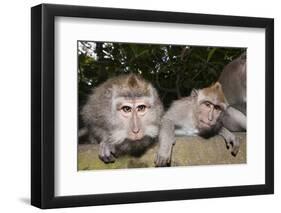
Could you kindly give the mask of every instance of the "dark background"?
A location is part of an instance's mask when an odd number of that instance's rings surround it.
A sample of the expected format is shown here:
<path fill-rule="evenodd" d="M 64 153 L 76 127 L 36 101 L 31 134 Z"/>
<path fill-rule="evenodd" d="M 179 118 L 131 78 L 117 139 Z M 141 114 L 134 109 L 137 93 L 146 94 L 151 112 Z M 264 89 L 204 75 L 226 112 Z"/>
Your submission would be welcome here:
<path fill-rule="evenodd" d="M 78 41 L 78 72 L 79 94 L 79 111 L 86 101 L 88 96 L 92 89 L 106 80 L 111 77 L 126 73 L 136 73 L 140 74 L 154 85 L 158 91 L 165 108 L 169 107 L 172 101 L 181 97 L 188 96 L 193 88 L 202 88 L 208 86 L 217 80 L 224 66 L 237 57 L 247 49 L 243 48 L 205 47 L 198 46 L 155 44 L 120 43 L 104 42 Z"/>

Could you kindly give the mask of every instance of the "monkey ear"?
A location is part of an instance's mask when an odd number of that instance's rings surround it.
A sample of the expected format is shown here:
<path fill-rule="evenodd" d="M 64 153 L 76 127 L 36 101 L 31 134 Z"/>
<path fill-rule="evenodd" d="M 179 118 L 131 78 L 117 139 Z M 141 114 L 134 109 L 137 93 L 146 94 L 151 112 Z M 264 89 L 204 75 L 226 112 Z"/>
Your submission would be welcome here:
<path fill-rule="evenodd" d="M 218 90 L 222 90 L 222 87 L 220 83 L 218 82 L 217 81 L 214 85 L 214 87 Z"/>
<path fill-rule="evenodd" d="M 197 89 L 193 89 L 191 92 L 191 96 L 193 97 L 197 97 L 198 95 L 198 90 Z"/>

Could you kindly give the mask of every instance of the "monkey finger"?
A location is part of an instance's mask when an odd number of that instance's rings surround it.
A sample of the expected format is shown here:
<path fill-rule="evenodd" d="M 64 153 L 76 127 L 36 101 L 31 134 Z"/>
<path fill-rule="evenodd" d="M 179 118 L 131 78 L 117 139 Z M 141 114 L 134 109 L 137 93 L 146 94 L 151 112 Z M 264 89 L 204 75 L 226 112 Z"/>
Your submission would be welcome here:
<path fill-rule="evenodd" d="M 115 158 L 119 157 L 118 156 L 118 154 L 113 151 L 111 151 L 111 156 Z"/>
<path fill-rule="evenodd" d="M 108 155 L 99 155 L 100 160 L 101 160 L 105 163 L 111 163 L 115 162 L 115 158 L 111 155 L 107 156 Z"/>
<path fill-rule="evenodd" d="M 230 141 L 226 141 L 226 147 L 228 150 L 231 146 L 231 142 Z"/>
<path fill-rule="evenodd" d="M 99 153 L 99 157 L 103 162 L 107 163 L 111 163 L 115 161 L 115 159 L 113 155 L 111 153 L 110 149 L 108 145 L 104 143 L 102 143 L 100 144 Z"/>
<path fill-rule="evenodd" d="M 238 154 L 239 150 L 240 149 L 236 147 L 232 149 L 231 153 L 234 157 Z"/>
<path fill-rule="evenodd" d="M 111 155 L 107 156 L 107 161 L 108 163 L 112 163 L 115 162 L 115 157 L 114 156 L 110 154 Z"/>
<path fill-rule="evenodd" d="M 112 163 L 116 160 L 115 159 L 113 155 L 112 156 L 110 150 L 106 149 L 104 149 L 104 151 L 103 156 L 101 156 L 103 161 L 106 163 Z"/>
<path fill-rule="evenodd" d="M 155 162 L 156 167 L 165 167 L 170 165 L 170 158 L 164 157 L 158 154 L 156 157 Z"/>
<path fill-rule="evenodd" d="M 238 140 L 235 140 L 233 143 L 233 145 L 231 153 L 234 157 L 235 156 L 238 154 L 239 150 L 240 144 Z"/>

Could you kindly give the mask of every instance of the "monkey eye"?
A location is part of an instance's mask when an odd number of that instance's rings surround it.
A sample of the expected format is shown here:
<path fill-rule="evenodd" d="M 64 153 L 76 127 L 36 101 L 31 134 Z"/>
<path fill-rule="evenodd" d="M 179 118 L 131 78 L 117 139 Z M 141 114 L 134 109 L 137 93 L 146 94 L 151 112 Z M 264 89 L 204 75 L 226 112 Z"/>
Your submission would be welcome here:
<path fill-rule="evenodd" d="M 132 108 L 129 106 L 124 106 L 120 109 L 126 113 L 128 113 L 132 111 Z"/>
<path fill-rule="evenodd" d="M 140 105 L 137 107 L 137 111 L 142 112 L 146 110 L 144 109 L 148 108 L 144 105 Z"/>
<path fill-rule="evenodd" d="M 210 108 L 211 107 L 211 103 L 207 102 L 204 103 L 206 107 Z"/>
<path fill-rule="evenodd" d="M 222 110 L 220 106 L 215 105 L 214 108 L 215 110 L 220 111 Z"/>

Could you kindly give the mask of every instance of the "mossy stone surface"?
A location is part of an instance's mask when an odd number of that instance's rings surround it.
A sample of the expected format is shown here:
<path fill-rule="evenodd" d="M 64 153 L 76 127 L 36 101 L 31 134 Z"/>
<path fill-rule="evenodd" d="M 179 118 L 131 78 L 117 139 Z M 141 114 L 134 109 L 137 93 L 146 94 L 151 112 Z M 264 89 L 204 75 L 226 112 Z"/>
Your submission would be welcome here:
<path fill-rule="evenodd" d="M 235 157 L 231 155 L 230 150 L 228 150 L 222 137 L 218 136 L 206 139 L 197 136 L 193 137 L 178 137 L 175 145 L 173 149 L 172 162 L 171 166 L 185 166 L 206 165 L 229 164 L 239 164 L 246 163 L 246 133 L 235 133 L 240 142 L 240 148 L 239 153 Z M 154 160 L 158 146 L 156 145 L 148 150 L 145 154 L 140 157 L 126 156 L 121 156 L 113 163 L 106 164 L 99 159 L 98 154 L 98 144 L 83 144 L 78 146 L 78 170 L 92 170 L 109 169 L 132 168 L 139 168 L 154 167 Z"/>

